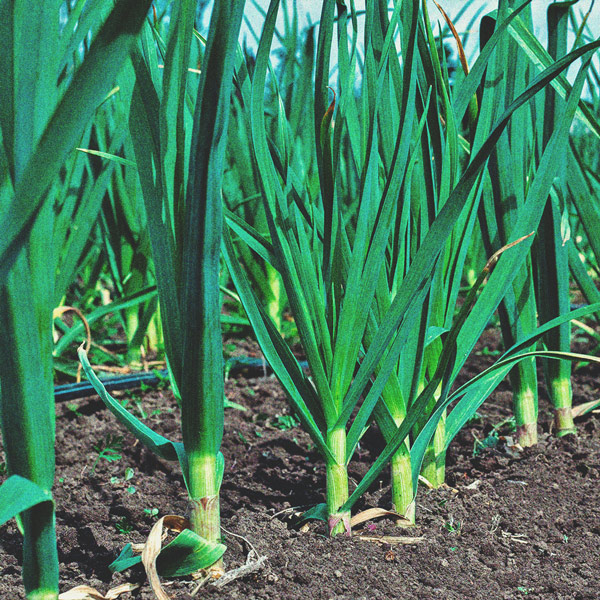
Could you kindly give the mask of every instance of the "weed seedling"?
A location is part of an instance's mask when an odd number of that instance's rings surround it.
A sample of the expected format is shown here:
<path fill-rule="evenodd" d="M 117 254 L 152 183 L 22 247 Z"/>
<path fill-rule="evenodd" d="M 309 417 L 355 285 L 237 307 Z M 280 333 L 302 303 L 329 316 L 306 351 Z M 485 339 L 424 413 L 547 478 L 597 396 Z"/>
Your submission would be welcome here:
<path fill-rule="evenodd" d="M 529 593 L 529 592 L 533 591 L 533 588 L 528 588 L 524 586 L 519 586 L 516 590 L 525 595 L 528 595 Z"/>
<path fill-rule="evenodd" d="M 128 518 L 124 516 L 118 519 L 115 523 L 115 527 L 118 532 L 123 535 L 129 535 L 133 530 L 133 525 L 129 522 Z"/>
<path fill-rule="evenodd" d="M 98 454 L 98 455 L 92 467 L 91 472 L 93 475 L 98 462 L 102 459 L 108 462 L 116 462 L 122 458 L 120 452 L 122 449 L 123 437 L 118 435 L 108 434 L 104 439 L 102 443 L 92 447 Z"/>
<path fill-rule="evenodd" d="M 76 417 L 79 417 L 83 415 L 78 411 L 78 405 L 75 403 L 68 403 L 67 406 L 68 410 L 72 412 Z"/>
<path fill-rule="evenodd" d="M 279 415 L 276 422 L 274 423 L 274 427 L 283 431 L 289 430 L 294 428 L 298 426 L 298 421 L 291 415 Z"/>
<path fill-rule="evenodd" d="M 455 521 L 453 517 L 451 515 L 444 525 L 444 528 L 451 533 L 453 533 L 460 534 L 462 525 L 460 521 Z"/>

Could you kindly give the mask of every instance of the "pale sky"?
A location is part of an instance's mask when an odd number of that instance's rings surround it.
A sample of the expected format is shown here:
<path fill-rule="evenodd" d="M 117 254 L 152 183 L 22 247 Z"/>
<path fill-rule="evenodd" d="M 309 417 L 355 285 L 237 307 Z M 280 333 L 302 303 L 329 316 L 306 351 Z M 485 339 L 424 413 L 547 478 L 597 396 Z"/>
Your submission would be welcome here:
<path fill-rule="evenodd" d="M 488 12 L 497 8 L 497 0 L 471 0 L 468 8 L 460 19 L 455 19 L 464 4 L 464 0 L 439 0 L 438 2 L 454 23 L 463 41 L 467 26 L 473 16 L 480 11 L 474 26 L 478 27 L 481 17 Z M 245 37 L 250 47 L 256 47 L 256 43 L 250 31 L 250 26 L 259 36 L 264 18 L 256 5 L 266 12 L 270 0 L 247 0 L 244 14 L 245 22 L 242 26 L 241 40 Z M 323 0 L 296 0 L 299 21 L 301 30 L 310 22 L 315 24 L 319 19 Z M 532 10 L 535 35 L 544 46 L 546 45 L 546 10 L 551 0 L 532 0 Z M 597 0 L 586 22 L 595 37 L 600 36 L 600 0 Z M 468 36 L 465 48 L 469 64 L 472 64 L 478 52 L 479 37 L 477 29 Z M 437 21 L 443 27 L 445 24 L 435 4 L 428 0 L 428 9 L 433 28 L 437 31 Z M 580 0 L 574 7 L 578 22 L 580 22 L 589 9 L 593 0 Z M 283 9 L 280 5 L 278 20 L 278 29 L 283 32 Z M 359 39 L 362 40 L 364 17 L 358 17 Z M 335 65 L 337 61 L 337 50 L 335 42 L 332 48 L 331 64 Z M 366 0 L 355 0 L 356 10 L 364 10 Z M 569 69 L 568 78 L 573 80 L 577 70 L 576 64 Z M 290 8 L 290 15 L 294 0 L 281 0 L 281 5 L 287 4 Z M 597 51 L 595 59 L 597 67 L 600 68 L 600 53 Z M 447 45 L 453 48 L 453 44 L 449 39 Z M 391 7 L 394 0 L 390 0 Z"/>
<path fill-rule="evenodd" d="M 469 7 L 461 19 L 454 23 L 461 35 L 465 30 L 471 18 L 477 11 L 482 10 L 481 15 L 497 7 L 497 3 L 489 0 L 472 0 Z M 534 34 L 545 44 L 545 28 L 546 19 L 545 14 L 547 6 L 552 3 L 548 0 L 532 0 L 532 7 L 534 23 Z M 322 0 L 296 0 L 300 22 L 306 24 L 309 19 L 313 22 L 318 21 L 322 4 Z M 263 20 L 259 10 L 249 0 L 246 5 L 245 16 L 253 28 L 259 33 Z M 439 0 L 439 3 L 453 21 L 464 4 L 464 0 Z M 600 1 L 598 1 L 588 19 L 588 23 L 594 35 L 600 36 Z M 588 11 L 592 0 L 580 0 L 575 7 L 576 14 L 583 15 Z M 433 2 L 429 1 L 428 7 L 433 26 L 438 19 L 443 24 L 440 14 Z M 269 0 L 256 0 L 256 3 L 266 11 L 269 5 Z M 243 29 L 244 34 L 248 36 L 248 44 L 253 46 L 252 37 L 246 24 Z M 364 9 L 365 0 L 354 0 L 357 10 Z M 471 53 L 476 49 L 477 35 L 472 35 L 471 40 L 474 45 L 470 50 Z M 282 27 L 283 19 L 280 7 L 279 23 Z M 293 1 L 287 0 L 291 7 Z M 359 25 L 363 19 L 359 18 Z"/>

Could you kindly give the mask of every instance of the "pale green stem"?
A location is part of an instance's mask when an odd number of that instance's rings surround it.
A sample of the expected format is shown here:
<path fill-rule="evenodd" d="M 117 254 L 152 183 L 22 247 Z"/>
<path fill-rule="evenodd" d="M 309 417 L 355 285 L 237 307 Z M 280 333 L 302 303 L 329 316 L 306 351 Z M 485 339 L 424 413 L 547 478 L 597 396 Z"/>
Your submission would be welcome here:
<path fill-rule="evenodd" d="M 156 311 L 150 320 L 146 335 L 146 351 L 159 352 L 159 350 L 164 350 L 164 339 L 162 325 L 160 315 L 160 304 L 158 304 Z"/>
<path fill-rule="evenodd" d="M 271 298 L 268 302 L 267 307 L 267 312 L 272 319 L 276 326 L 278 331 L 281 333 L 282 329 L 282 320 L 281 307 L 283 290 L 282 289 L 282 279 L 278 272 L 267 264 L 267 276 L 271 293 Z"/>
<path fill-rule="evenodd" d="M 347 468 L 345 463 L 346 449 L 346 432 L 344 427 L 327 433 L 327 442 L 336 462 L 331 462 L 326 465 L 326 485 L 327 503 L 329 518 L 329 530 L 332 537 L 340 533 L 345 533 L 350 535 L 350 511 L 339 512 L 340 507 L 347 501 L 349 496 L 348 485 L 348 477 Z"/>
<path fill-rule="evenodd" d="M 158 334 L 155 319 L 153 316 L 149 323 L 145 336 L 145 347 L 147 352 L 158 352 Z"/>
<path fill-rule="evenodd" d="M 188 481 L 190 494 L 192 530 L 204 539 L 213 542 L 221 542 L 219 493 L 216 466 L 216 457 L 212 455 L 200 455 L 192 453 L 188 456 L 189 464 L 189 470 Z M 221 559 L 209 569 L 214 572 L 223 572 L 223 564 Z"/>
<path fill-rule="evenodd" d="M 129 345 L 132 339 L 138 327 L 139 323 L 138 307 L 130 307 L 125 310 L 125 331 L 128 342 Z M 135 348 L 130 345 L 129 346 L 127 352 L 127 357 L 128 363 L 139 363 L 141 360 L 141 353 L 139 347 Z"/>
<path fill-rule="evenodd" d="M 529 447 L 537 444 L 537 421 L 538 413 L 537 390 L 537 377 L 533 360 L 526 359 L 518 364 L 511 372 L 510 377 L 513 390 L 513 402 L 517 433 L 517 442 L 523 447 Z"/>
<path fill-rule="evenodd" d="M 413 489 L 412 484 L 412 474 L 410 453 L 408 445 L 406 441 L 391 459 L 391 474 L 392 500 L 393 510 L 402 515 L 413 523 L 415 522 L 415 506 Z M 403 521 L 399 520 L 397 525 L 402 525 Z"/>
<path fill-rule="evenodd" d="M 440 487 L 445 481 L 445 427 L 446 413 L 445 411 L 437 426 L 433 437 L 426 450 L 421 471 L 422 476 L 435 488 Z"/>
<path fill-rule="evenodd" d="M 569 378 L 557 378 L 552 380 L 551 387 L 551 396 L 555 407 L 554 418 L 554 423 L 557 437 L 561 437 L 569 434 L 576 433 L 576 429 L 573 418 L 572 411 L 572 390 Z"/>
<path fill-rule="evenodd" d="M 58 593 L 54 592 L 50 590 L 37 590 L 27 595 L 27 600 L 58 600 Z"/>

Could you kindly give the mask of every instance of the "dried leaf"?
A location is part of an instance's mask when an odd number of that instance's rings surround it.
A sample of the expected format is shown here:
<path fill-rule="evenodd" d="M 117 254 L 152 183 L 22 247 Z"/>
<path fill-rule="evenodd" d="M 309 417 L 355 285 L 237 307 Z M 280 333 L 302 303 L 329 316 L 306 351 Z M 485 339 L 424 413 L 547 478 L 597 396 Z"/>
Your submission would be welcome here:
<path fill-rule="evenodd" d="M 134 591 L 140 587 L 140 584 L 125 583 L 111 589 L 104 595 L 99 592 L 95 589 L 86 585 L 81 585 L 59 595 L 59 600 L 115 600 L 124 594 Z"/>
<path fill-rule="evenodd" d="M 465 485 L 465 489 L 471 490 L 475 490 L 480 486 L 482 482 L 480 479 L 476 479 L 471 483 L 466 486 Z"/>
<path fill-rule="evenodd" d="M 354 527 L 359 524 L 367 521 L 383 517 L 390 516 L 403 521 L 410 525 L 412 525 L 411 521 L 399 513 L 381 508 L 372 508 L 364 511 L 353 516 L 351 520 L 351 527 Z"/>
<path fill-rule="evenodd" d="M 162 540 L 163 526 L 175 531 L 180 532 L 190 527 L 190 523 L 182 517 L 174 515 L 166 515 L 159 519 L 153 527 L 149 535 L 142 551 L 142 561 L 150 584 L 158 600 L 170 600 L 170 598 L 166 593 L 161 585 L 157 570 L 156 561 L 159 554 L 162 548 Z"/>
<path fill-rule="evenodd" d="M 416 537 L 400 536 L 371 536 L 361 535 L 356 538 L 363 541 L 373 542 L 381 544 L 387 544 L 392 545 L 396 544 L 405 545 L 411 545 L 420 543 L 424 542 L 426 538 L 423 536 Z"/>
<path fill-rule="evenodd" d="M 255 560 L 235 569 L 229 571 L 221 577 L 213 582 L 211 585 L 218 588 L 221 588 L 238 578 L 247 576 L 247 575 L 263 568 L 264 564 L 267 560 L 267 556 L 260 556 Z"/>
<path fill-rule="evenodd" d="M 89 323 L 84 315 L 78 308 L 70 306 L 61 306 L 63 307 L 58 307 L 53 310 L 53 319 L 56 319 L 66 312 L 70 311 L 75 312 L 77 316 L 81 319 L 84 325 L 86 333 L 86 343 L 85 348 L 86 352 L 89 352 L 91 345 L 91 329 Z M 81 380 L 81 372 L 82 366 L 80 363 L 77 370 L 76 381 L 78 384 Z"/>
<path fill-rule="evenodd" d="M 467 64 L 466 55 L 460 37 L 453 23 L 448 16 L 441 6 L 434 0 L 433 0 L 449 27 L 456 42 L 460 63 L 466 76 L 469 72 L 468 62 Z"/>
<path fill-rule="evenodd" d="M 434 485 L 427 479 L 422 475 L 419 475 L 418 478 L 419 482 L 429 489 L 434 489 Z"/>

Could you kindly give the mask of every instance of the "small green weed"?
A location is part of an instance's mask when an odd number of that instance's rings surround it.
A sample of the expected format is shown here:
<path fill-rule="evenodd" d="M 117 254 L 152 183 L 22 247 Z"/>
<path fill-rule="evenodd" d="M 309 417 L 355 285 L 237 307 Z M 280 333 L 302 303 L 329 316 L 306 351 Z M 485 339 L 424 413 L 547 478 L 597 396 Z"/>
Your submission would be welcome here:
<path fill-rule="evenodd" d="M 116 529 L 120 534 L 125 535 L 130 534 L 133 530 L 133 525 L 129 522 L 128 518 L 124 516 L 118 519 L 114 524 Z"/>
<path fill-rule="evenodd" d="M 108 434 L 101 443 L 93 446 L 93 448 L 98 454 L 98 455 L 92 467 L 91 472 L 93 474 L 97 465 L 100 460 L 105 460 L 109 463 L 119 461 L 122 457 L 121 453 L 123 442 L 123 437 L 118 435 Z"/>
<path fill-rule="evenodd" d="M 476 353 L 476 355 L 485 356 L 491 356 L 496 357 L 494 356 L 498 356 L 503 352 L 500 350 L 492 350 L 485 346 L 481 351 Z"/>
<path fill-rule="evenodd" d="M 453 517 L 451 515 L 448 520 L 444 523 L 444 528 L 451 533 L 460 534 L 462 525 L 460 521 L 455 521 Z"/>
<path fill-rule="evenodd" d="M 294 428 L 298 426 L 299 422 L 295 418 L 294 416 L 290 415 L 279 415 L 275 423 L 274 422 L 274 427 L 283 431 L 289 430 Z"/>
<path fill-rule="evenodd" d="M 525 595 L 528 595 L 529 593 L 534 591 L 533 588 L 528 588 L 524 586 L 518 586 L 516 590 Z"/>
<path fill-rule="evenodd" d="M 79 406 L 75 403 L 69 403 L 66 405 L 68 410 L 72 412 L 76 417 L 79 417 L 83 415 L 78 411 Z"/>

